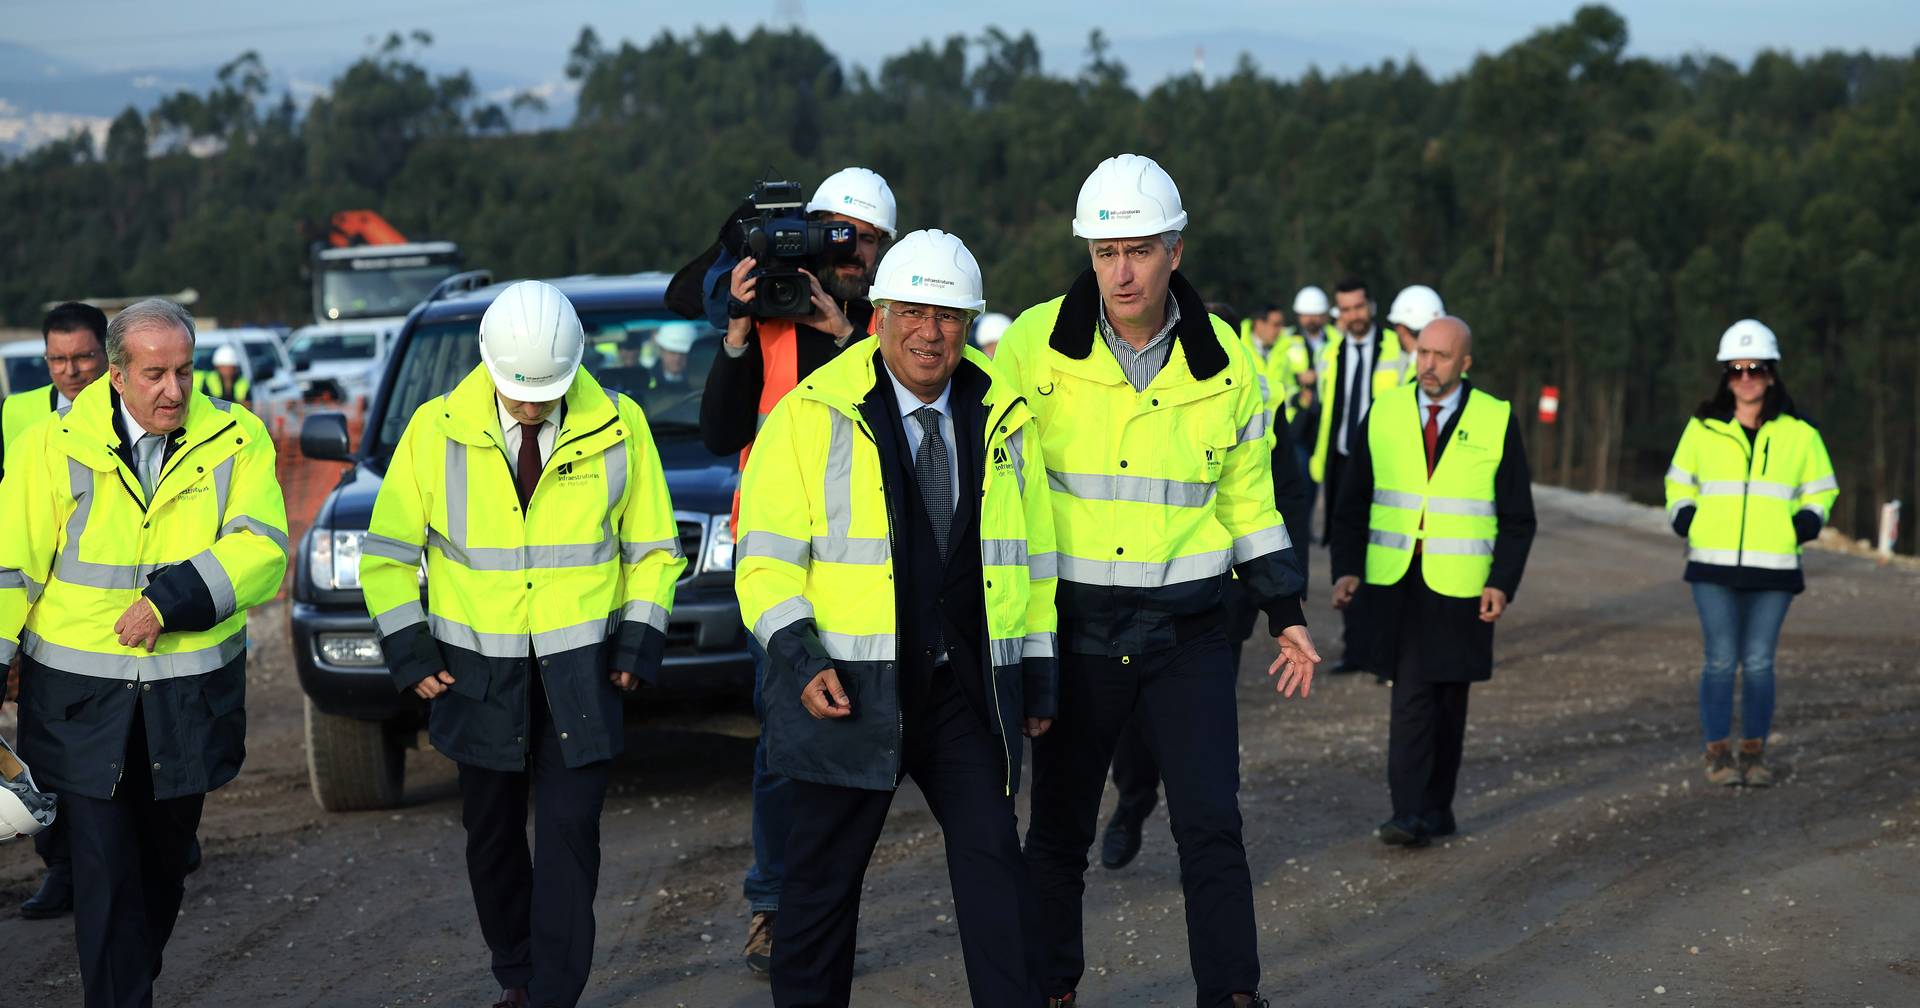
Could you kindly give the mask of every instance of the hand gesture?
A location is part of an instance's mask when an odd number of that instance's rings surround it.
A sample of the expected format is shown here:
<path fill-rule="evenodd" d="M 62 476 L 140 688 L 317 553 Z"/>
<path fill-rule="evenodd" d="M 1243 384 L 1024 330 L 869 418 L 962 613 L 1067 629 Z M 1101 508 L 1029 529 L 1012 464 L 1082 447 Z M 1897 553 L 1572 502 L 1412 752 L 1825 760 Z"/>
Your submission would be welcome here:
<path fill-rule="evenodd" d="M 803 689 L 801 697 L 802 706 L 816 719 L 837 718 L 847 717 L 852 713 L 850 701 L 833 668 L 829 667 L 814 676 Z"/>
<path fill-rule="evenodd" d="M 1275 689 L 1284 696 L 1291 697 L 1297 687 L 1303 699 L 1310 695 L 1311 682 L 1318 663 L 1322 660 L 1314 645 L 1307 627 L 1303 625 L 1294 625 L 1285 629 L 1276 639 L 1280 651 L 1268 671 L 1269 676 L 1280 676 Z"/>
<path fill-rule="evenodd" d="M 152 604 L 144 596 L 135 600 L 117 621 L 114 628 L 120 644 L 126 647 L 141 647 L 150 654 L 155 650 L 158 637 L 163 631 L 159 617 Z"/>

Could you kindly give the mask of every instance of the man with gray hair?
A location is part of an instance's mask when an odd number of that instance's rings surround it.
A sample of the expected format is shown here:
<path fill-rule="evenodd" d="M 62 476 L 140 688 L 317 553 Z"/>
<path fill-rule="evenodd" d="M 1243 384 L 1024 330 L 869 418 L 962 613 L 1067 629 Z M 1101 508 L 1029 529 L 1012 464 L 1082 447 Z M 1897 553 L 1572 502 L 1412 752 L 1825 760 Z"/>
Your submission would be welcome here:
<path fill-rule="evenodd" d="M 1040 906 L 1036 958 L 1049 1008 L 1072 1008 L 1085 968 L 1081 904 L 1102 792 L 1118 738 L 1136 717 L 1148 752 L 1161 769 L 1181 870 L 1191 964 L 1201 1008 L 1262 1008 L 1257 930 L 1240 814 L 1235 669 L 1220 613 L 1229 578 L 1237 573 L 1257 607 L 1267 612 L 1279 655 L 1269 668 L 1284 695 L 1306 694 L 1319 659 L 1301 613 L 1304 573 L 1274 499 L 1271 468 L 1273 437 L 1251 355 L 1179 271 L 1187 216 L 1172 178 L 1150 158 L 1126 153 L 1103 162 L 1082 186 L 1071 230 L 1086 242 L 1091 264 L 1064 296 L 1025 311 L 1004 335 L 994 365 L 1037 414 L 1054 515 L 1057 550 L 1029 561 L 1037 572 L 1056 564 L 1060 655 L 1058 724 L 1034 741 L 1032 809 L 1024 852 Z"/>
<path fill-rule="evenodd" d="M 193 317 L 172 302 L 152 298 L 126 308 L 107 328 L 108 381 L 91 384 L 65 409 L 15 441 L 0 493 L 0 616 L 0 666 L 20 657 L 20 755 L 59 802 L 70 835 L 75 879 L 75 934 L 86 1007 L 147 1006 L 183 896 L 183 881 L 205 794 L 234 778 L 244 757 L 246 610 L 274 597 L 286 569 L 288 540 L 273 446 L 265 426 L 244 407 L 193 394 Z"/>

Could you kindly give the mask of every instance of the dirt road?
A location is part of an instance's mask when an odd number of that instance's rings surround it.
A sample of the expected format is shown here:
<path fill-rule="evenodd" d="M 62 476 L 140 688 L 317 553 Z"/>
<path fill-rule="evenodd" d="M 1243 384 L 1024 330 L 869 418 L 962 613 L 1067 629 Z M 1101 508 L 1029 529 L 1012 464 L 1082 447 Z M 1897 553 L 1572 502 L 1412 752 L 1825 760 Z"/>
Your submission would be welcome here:
<path fill-rule="evenodd" d="M 1920 991 L 1920 574 L 1831 553 L 1810 554 L 1811 590 L 1794 605 L 1782 644 L 1775 752 L 1792 770 L 1772 791 L 1708 789 L 1699 778 L 1695 709 L 1698 633 L 1673 540 L 1638 524 L 1602 523 L 1556 496 L 1542 498 L 1542 532 L 1526 582 L 1499 635 L 1496 680 L 1475 689 L 1456 839 L 1423 851 L 1384 849 L 1369 832 L 1387 813 L 1384 776 L 1387 693 L 1369 679 L 1321 677 L 1310 701 L 1277 702 L 1259 672 L 1271 650 L 1250 645 L 1242 678 L 1243 804 L 1261 919 L 1266 991 L 1278 1005 L 1477 1006 L 1481 1005 L 1918 1006 Z M 209 798 L 203 831 L 207 865 L 194 877 L 159 987 L 159 1003 L 252 1006 L 484 1005 L 494 992 L 468 894 L 452 766 L 431 752 L 410 757 L 409 807 L 389 814 L 324 815 L 306 791 L 299 696 L 288 658 L 284 611 L 256 612 L 249 760 L 241 779 Z M 768 1004 L 767 987 L 739 966 L 751 742 L 647 727 L 633 732 L 607 807 L 597 967 L 589 1004 L 712 1008 Z M 912 787 L 903 790 L 868 881 L 855 1004 L 964 1005 L 964 981 L 938 834 Z M 1094 867 L 1088 897 L 1088 1006 L 1192 1005 L 1176 866 L 1163 815 L 1155 814 L 1140 861 L 1119 874 Z M 15 970 L 6 1005 L 76 1005 L 79 989 L 69 921 L 25 922 L 12 909 L 38 879 L 30 844 L 0 850 L 0 945 Z M 1308 608 L 1322 644 L 1338 640 L 1322 591 Z"/>

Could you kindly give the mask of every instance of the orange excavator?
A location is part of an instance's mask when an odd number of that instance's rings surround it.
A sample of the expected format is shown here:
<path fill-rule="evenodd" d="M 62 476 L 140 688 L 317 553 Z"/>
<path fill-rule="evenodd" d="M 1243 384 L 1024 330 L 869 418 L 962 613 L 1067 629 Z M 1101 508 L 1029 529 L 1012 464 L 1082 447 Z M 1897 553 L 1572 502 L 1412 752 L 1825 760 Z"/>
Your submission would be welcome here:
<path fill-rule="evenodd" d="M 460 271 L 463 261 L 458 245 L 445 241 L 411 241 L 377 212 L 365 208 L 332 213 L 325 242 L 314 242 L 310 258 L 315 322 L 404 316 L 444 279 Z"/>

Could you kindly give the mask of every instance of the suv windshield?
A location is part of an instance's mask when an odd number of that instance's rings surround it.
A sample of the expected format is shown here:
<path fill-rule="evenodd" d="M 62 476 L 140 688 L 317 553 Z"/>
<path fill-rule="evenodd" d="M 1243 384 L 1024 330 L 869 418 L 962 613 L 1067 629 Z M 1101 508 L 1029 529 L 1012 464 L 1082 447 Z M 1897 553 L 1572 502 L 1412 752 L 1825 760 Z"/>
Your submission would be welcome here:
<path fill-rule="evenodd" d="M 378 332 L 369 330 L 343 332 L 339 331 L 326 332 L 309 330 L 296 333 L 289 347 L 290 354 L 303 354 L 312 362 L 344 360 L 372 360 L 378 353 Z"/>
<path fill-rule="evenodd" d="M 457 263 L 445 262 L 411 267 L 360 270 L 328 269 L 322 275 L 322 309 L 328 319 L 405 315 L 431 292 L 439 282 L 458 270 Z"/>
<path fill-rule="evenodd" d="M 582 313 L 587 345 L 582 363 L 602 386 L 625 393 L 641 406 L 656 439 L 666 433 L 698 438 L 700 402 L 708 372 L 719 349 L 722 333 L 702 326 L 687 353 L 664 350 L 654 338 L 663 324 L 683 321 L 662 309 Z M 389 395 L 373 453 L 378 467 L 383 471 L 415 410 L 433 397 L 449 392 L 480 363 L 478 344 L 479 317 L 420 325 L 407 344 Z"/>

